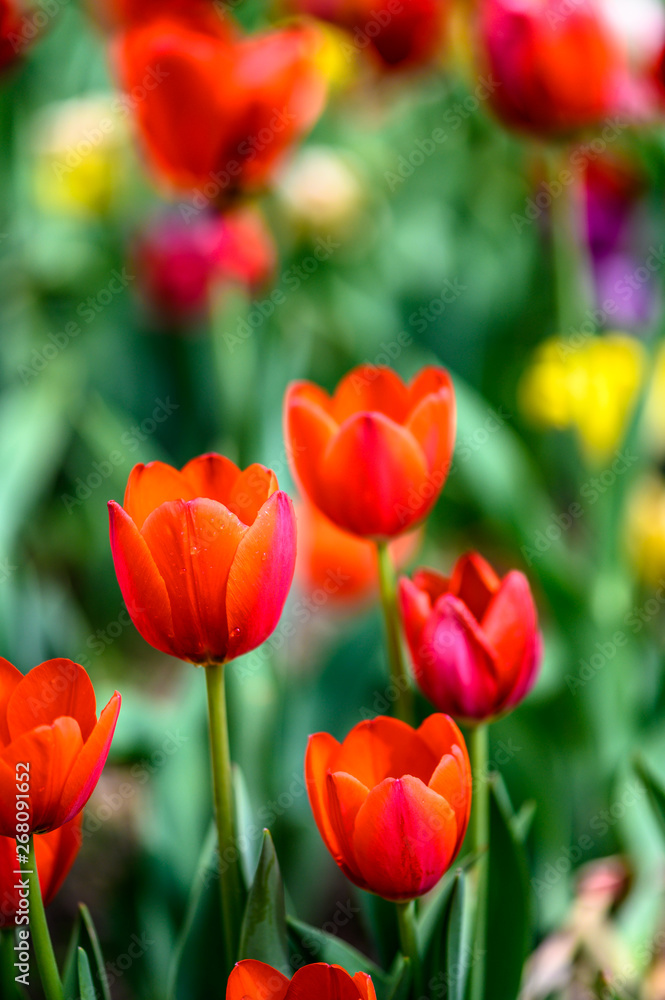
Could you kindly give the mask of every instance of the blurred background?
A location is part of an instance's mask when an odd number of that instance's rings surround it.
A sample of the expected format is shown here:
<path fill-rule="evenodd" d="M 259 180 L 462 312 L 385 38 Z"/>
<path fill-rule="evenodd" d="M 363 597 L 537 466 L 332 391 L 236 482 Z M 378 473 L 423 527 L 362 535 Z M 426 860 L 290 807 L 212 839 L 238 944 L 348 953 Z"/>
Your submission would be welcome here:
<path fill-rule="evenodd" d="M 529 700 L 492 728 L 491 759 L 526 822 L 529 971 L 524 996 L 665 996 L 664 846 L 634 759 L 665 780 L 663 636 L 665 618 L 665 349 L 661 349 L 665 222 L 665 130 L 657 114 L 635 124 L 619 116 L 562 143 L 504 126 L 491 108 L 496 80 L 475 62 L 469 10 L 454 8 L 447 44 L 424 66 L 384 74 L 366 62 L 368 41 L 328 24 L 319 56 L 329 90 L 326 107 L 306 138 L 292 148 L 263 193 L 217 209 L 207 196 L 171 193 L 147 170 L 134 118 L 140 96 L 122 95 L 113 66 L 107 14 L 91 0 L 48 0 L 18 13 L 20 44 L 5 41 L 0 107 L 0 652 L 24 671 L 53 655 L 72 657 L 88 669 L 102 705 L 116 686 L 123 693 L 123 709 L 107 768 L 86 812 L 83 846 L 71 876 L 49 913 L 55 939 L 64 948 L 78 900 L 84 897 L 97 922 L 116 1000 L 165 997 L 165 980 L 211 816 L 203 675 L 152 650 L 135 631 L 123 606 L 109 550 L 106 502 L 121 499 L 131 466 L 158 458 L 180 466 L 203 451 L 218 450 L 242 465 L 263 461 L 293 493 L 281 428 L 281 400 L 290 379 L 309 377 L 330 390 L 355 363 L 389 364 L 408 379 L 425 363 L 440 362 L 453 372 L 460 412 L 456 451 L 448 482 L 426 530 L 400 544 L 399 558 L 406 569 L 425 564 L 447 572 L 462 551 L 478 548 L 502 573 L 515 566 L 528 573 L 540 611 L 546 660 Z M 300 508 L 300 568 L 282 623 L 266 645 L 229 668 L 233 754 L 243 776 L 246 814 L 273 831 L 292 910 L 381 959 L 371 933 L 386 915 L 344 881 L 319 840 L 304 792 L 302 765 L 307 734 L 324 728 L 340 738 L 361 718 L 391 711 L 372 553 L 350 555 Z M 205 973 L 205 950 L 215 931 L 215 889 L 205 893 L 189 942 L 178 995 L 220 997 L 225 987 Z M 254 0 L 216 12 L 254 33 L 286 15 Z M 646 45 L 665 38 L 658 4 L 646 11 Z M 570 312 L 570 286 L 584 264 L 586 307 Z M 616 976 L 610 993 L 589 985 L 609 963 Z M 582 237 L 565 244 L 566 214 Z M 250 869 L 258 856 L 259 840 L 246 848 Z"/>

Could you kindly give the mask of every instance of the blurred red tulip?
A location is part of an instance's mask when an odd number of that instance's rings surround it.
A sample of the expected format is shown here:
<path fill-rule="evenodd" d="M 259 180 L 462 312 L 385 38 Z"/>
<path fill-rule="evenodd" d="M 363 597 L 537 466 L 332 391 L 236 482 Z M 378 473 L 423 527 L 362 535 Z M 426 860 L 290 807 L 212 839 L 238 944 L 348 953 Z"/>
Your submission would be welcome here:
<path fill-rule="evenodd" d="M 326 21 L 346 30 L 351 34 L 348 44 L 361 51 L 366 50 L 374 54 L 379 64 L 387 70 L 421 66 L 433 61 L 442 54 L 449 11 L 449 0 L 328 0 L 292 0 L 290 8 Z"/>
<path fill-rule="evenodd" d="M 74 819 L 50 833 L 34 835 L 34 844 L 37 868 L 43 901 L 46 906 L 54 899 L 70 870 L 77 856 L 81 843 L 81 830 L 83 814 L 79 813 Z M 18 893 L 16 873 L 21 867 L 17 851 L 16 840 L 12 837 L 0 837 L 0 928 L 15 926 L 17 914 L 26 913 Z"/>
<path fill-rule="evenodd" d="M 196 190 L 198 200 L 219 205 L 236 193 L 263 189 L 291 146 L 310 128 L 323 108 L 326 86 L 316 60 L 318 33 L 312 26 L 293 26 L 240 39 L 229 21 L 218 20 L 213 29 L 170 14 L 125 31 L 117 40 L 116 57 L 120 79 L 131 100 L 140 135 L 149 163 L 158 177 L 174 189 Z"/>
<path fill-rule="evenodd" d="M 496 113 L 510 126 L 544 135 L 561 134 L 600 124 L 605 117 L 633 110 L 637 97 L 629 72 L 627 55 L 594 0 L 579 0 L 573 5 L 562 5 L 560 0 L 481 0 L 480 17 L 481 49 L 495 85 L 490 99 Z"/>
<path fill-rule="evenodd" d="M 464 839 L 471 807 L 471 769 L 464 739 L 456 724 L 446 715 L 436 714 L 427 718 L 417 730 L 398 720 L 382 716 L 357 724 L 341 744 L 325 731 L 310 737 L 306 754 L 305 773 L 311 809 L 324 843 L 345 875 L 358 886 L 390 900 L 409 900 L 430 891 L 452 864 Z"/>
<path fill-rule="evenodd" d="M 317 963 L 299 968 L 291 980 L 269 965 L 253 960 L 243 960 L 234 967 L 227 983 L 226 1000 L 303 1000 L 309 998 L 320 1000 L 377 1000 L 370 976 L 360 971 L 352 976 L 339 966 Z"/>
<path fill-rule="evenodd" d="M 31 22 L 22 6 L 15 0 L 0 0 L 0 72 L 12 66 L 24 53 L 39 32 L 37 26 Z"/>
<path fill-rule="evenodd" d="M 517 571 L 511 571 L 501 580 L 487 562 L 475 552 L 459 558 L 450 580 L 432 570 L 420 569 L 413 577 L 400 579 L 400 595 L 404 625 L 413 661 L 415 677 L 424 694 L 437 708 L 463 720 L 479 722 L 508 711 L 523 699 L 534 683 L 541 658 L 542 646 L 534 603 L 526 576 Z"/>
<path fill-rule="evenodd" d="M 311 382 L 295 382 L 289 387 L 285 400 L 285 437 L 293 473 L 303 494 L 340 528 L 357 536 L 379 540 L 393 538 L 421 522 L 430 512 L 442 489 L 450 467 L 455 433 L 455 406 L 453 385 L 449 375 L 443 368 L 431 367 L 424 368 L 407 387 L 390 368 L 362 364 L 347 374 L 331 397 Z"/>
<path fill-rule="evenodd" d="M 0 836 L 15 837 L 17 829 L 17 792 L 24 793 L 29 801 L 29 832 L 40 833 L 52 831 L 66 824 L 80 812 L 94 790 L 108 755 L 120 708 L 120 694 L 116 691 L 97 720 L 94 689 L 84 668 L 68 659 L 53 659 L 36 666 L 25 676 L 7 660 L 0 658 Z M 17 769 L 26 764 L 27 776 L 17 785 Z"/>
<path fill-rule="evenodd" d="M 373 543 L 344 531 L 336 526 L 308 501 L 296 506 L 298 529 L 298 553 L 296 567 L 296 578 L 302 591 L 310 598 L 323 593 L 332 607 L 355 609 L 365 600 L 378 593 L 379 587 L 378 562 L 376 547 Z M 390 544 L 391 557 L 396 566 L 401 567 L 413 557 L 419 545 L 421 532 L 417 530 L 400 537 Z"/>
<path fill-rule="evenodd" d="M 244 207 L 223 214 L 210 211 L 202 212 L 186 222 L 178 212 L 170 212 L 149 225 L 137 240 L 134 255 L 140 288 L 152 311 L 166 324 L 175 325 L 204 316 L 210 306 L 210 297 L 214 287 L 233 285 L 244 287 L 251 293 L 257 292 L 269 279 L 275 268 L 276 250 L 272 237 L 261 215 L 255 210 Z"/>
<path fill-rule="evenodd" d="M 135 466 L 128 479 L 123 508 L 113 501 L 109 503 L 111 542 L 117 578 L 131 618 L 144 639 L 160 651 L 197 664 L 221 663 L 254 649 L 272 633 L 279 619 L 293 578 L 296 549 L 295 516 L 290 498 L 280 490 L 273 472 L 255 463 L 242 472 L 227 457 L 209 453 L 191 461 L 180 471 L 159 461 Z"/>

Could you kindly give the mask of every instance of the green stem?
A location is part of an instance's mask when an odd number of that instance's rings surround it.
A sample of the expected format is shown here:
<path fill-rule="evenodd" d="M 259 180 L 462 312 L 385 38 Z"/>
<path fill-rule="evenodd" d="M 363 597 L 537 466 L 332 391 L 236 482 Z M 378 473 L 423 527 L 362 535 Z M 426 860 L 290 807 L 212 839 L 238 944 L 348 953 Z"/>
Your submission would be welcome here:
<path fill-rule="evenodd" d="M 551 198 L 551 232 L 556 292 L 558 334 L 565 336 L 577 331 L 592 309 L 593 299 L 593 286 L 584 218 L 584 191 L 579 178 L 570 167 L 569 157 L 562 157 L 558 151 L 548 158 Z M 570 179 L 567 184 L 561 178 L 566 176 Z"/>
<path fill-rule="evenodd" d="M 408 902 L 396 902 L 399 931 L 400 948 L 403 955 L 410 960 L 412 969 L 413 997 L 422 998 L 423 992 L 422 967 L 417 943 L 416 924 L 415 899 Z"/>
<path fill-rule="evenodd" d="M 483 1000 L 485 988 L 485 963 L 487 928 L 487 901 L 489 870 L 489 841 L 490 837 L 488 768 L 489 762 L 489 727 L 481 724 L 473 729 L 470 740 L 473 777 L 473 801 L 471 823 L 472 844 L 474 852 L 480 852 L 476 865 L 476 959 L 471 969 L 471 979 L 470 1000 Z"/>
<path fill-rule="evenodd" d="M 220 870 L 220 885 L 223 929 L 228 970 L 236 962 L 242 911 L 242 894 L 239 867 L 239 855 L 235 834 L 232 780 L 224 679 L 224 665 L 215 663 L 205 666 L 207 689 L 215 819 L 217 824 Z"/>
<path fill-rule="evenodd" d="M 395 573 L 387 543 L 378 541 L 377 548 L 381 596 L 387 635 L 388 655 L 391 678 L 396 690 L 396 699 L 395 712 L 397 717 L 410 724 L 414 721 L 413 701 L 409 678 L 403 654 L 400 619 L 397 601 L 397 591 Z"/>
<path fill-rule="evenodd" d="M 29 896 L 29 928 L 34 949 L 36 962 L 44 992 L 47 1000 L 64 1000 L 64 993 L 47 924 L 36 864 L 34 845 L 34 839 L 31 835 L 28 869 L 22 873 L 28 880 Z M 18 880 L 22 876 L 16 876 Z"/>

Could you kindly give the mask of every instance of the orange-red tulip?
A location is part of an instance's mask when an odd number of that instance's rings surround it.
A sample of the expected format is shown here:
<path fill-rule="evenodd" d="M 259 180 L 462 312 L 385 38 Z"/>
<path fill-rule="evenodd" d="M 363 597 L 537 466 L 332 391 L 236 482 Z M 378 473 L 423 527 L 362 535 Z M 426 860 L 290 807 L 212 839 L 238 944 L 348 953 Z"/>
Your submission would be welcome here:
<path fill-rule="evenodd" d="M 341 744 L 325 731 L 310 737 L 306 755 L 305 774 L 311 807 L 321 836 L 335 861 L 350 880 L 362 888 L 392 900 L 409 900 L 430 891 L 452 864 L 464 839 L 471 807 L 471 770 L 464 739 L 456 724 L 447 715 L 435 714 L 426 719 L 416 731 L 400 720 L 380 716 L 356 725 Z"/>
<path fill-rule="evenodd" d="M 279 971 L 268 965 L 256 960 L 243 960 L 234 967 L 227 983 L 226 1000 L 376 1000 L 375 990 L 369 974 L 359 972 L 352 976 L 339 966 L 317 963 L 300 968 L 290 980 Z"/>
<path fill-rule="evenodd" d="M 121 695 L 116 691 L 97 719 L 95 695 L 91 682 L 83 667 L 67 659 L 53 659 L 36 666 L 25 676 L 7 660 L 0 658 L 0 836 L 15 837 L 17 828 L 17 767 L 28 764 L 29 789 L 19 788 L 19 792 L 26 792 L 30 804 L 29 832 L 38 833 L 51 831 L 66 824 L 80 812 L 94 790 L 107 758 L 120 709 Z"/>
<path fill-rule="evenodd" d="M 37 30 L 28 18 L 22 15 L 22 9 L 15 0 L 0 0 L 0 72 L 8 68 L 16 62 L 27 49 L 30 43 L 32 36 Z M 30 36 L 25 31 L 27 26 Z"/>
<path fill-rule="evenodd" d="M 317 598 L 322 593 L 324 602 L 336 608 L 355 606 L 377 593 L 379 588 L 378 557 L 375 544 L 348 533 L 337 527 L 309 502 L 303 502 L 296 507 L 298 527 L 298 554 L 296 566 L 296 581 L 309 600 L 313 599 L 316 606 L 324 606 Z M 396 566 L 402 566 L 410 560 L 418 548 L 421 532 L 417 530 L 396 539 L 390 546 L 391 556 Z"/>
<path fill-rule="evenodd" d="M 388 70 L 421 66 L 431 62 L 442 54 L 449 9 L 447 0 L 342 0 L 291 0 L 290 7 L 298 12 L 308 14 L 341 27 L 353 36 L 348 42 L 359 50 L 373 53 L 381 67 Z"/>
<path fill-rule="evenodd" d="M 523 699 L 535 681 L 542 654 L 542 646 L 535 607 L 527 579 L 521 572 L 511 571 L 501 580 L 489 564 L 476 552 L 460 557 L 449 579 L 431 570 L 419 570 L 411 580 L 404 578 L 399 583 L 404 626 L 411 652 L 416 680 L 427 698 L 440 710 L 462 719 L 479 722 L 508 711 Z"/>
<path fill-rule="evenodd" d="M 480 9 L 481 25 L 481 48 L 495 84 L 491 98 L 494 109 L 507 124 L 531 132 L 547 135 L 569 132 L 598 124 L 608 115 L 624 113 L 634 100 L 626 56 L 593 0 L 580 0 L 563 10 L 560 0 L 482 0 Z"/>
<path fill-rule="evenodd" d="M 345 531 L 362 537 L 383 540 L 393 538 L 421 522 L 431 510 L 440 493 L 449 470 L 455 437 L 455 405 L 452 381 L 444 368 L 425 367 L 407 387 L 390 368 L 362 365 L 348 373 L 331 397 L 314 383 L 302 381 L 291 384 L 285 397 L 285 435 L 293 474 L 301 490 L 329 519 Z"/>
<path fill-rule="evenodd" d="M 82 812 L 68 823 L 49 833 L 34 835 L 34 847 L 42 897 L 46 906 L 56 897 L 77 856 L 81 843 Z M 16 874 L 21 868 L 21 861 L 17 853 L 17 846 L 14 838 L 0 836 L 0 928 L 14 926 L 18 916 L 23 924 L 26 911 L 18 892 L 16 881 L 22 877 Z M 21 855 L 24 862 L 26 855 Z"/>
<path fill-rule="evenodd" d="M 241 472 L 227 457 L 208 453 L 191 461 L 180 471 L 159 461 L 135 466 L 129 478 L 122 507 L 113 501 L 109 503 L 111 543 L 117 577 L 129 614 L 142 637 L 159 650 L 197 664 L 221 663 L 254 649 L 268 637 L 277 625 L 292 581 L 296 550 L 295 516 L 290 498 L 279 489 L 275 474 L 257 463 Z"/>
<path fill-rule="evenodd" d="M 128 94 L 141 94 L 132 104 L 146 156 L 157 177 L 174 189 L 193 190 L 206 203 L 220 204 L 239 191 L 254 192 L 263 188 L 292 145 L 312 126 L 323 107 L 326 85 L 315 59 L 319 34 L 310 26 L 292 26 L 240 39 L 228 19 L 210 27 L 166 11 L 165 15 L 126 31 L 116 42 L 116 59 L 121 82 Z"/>

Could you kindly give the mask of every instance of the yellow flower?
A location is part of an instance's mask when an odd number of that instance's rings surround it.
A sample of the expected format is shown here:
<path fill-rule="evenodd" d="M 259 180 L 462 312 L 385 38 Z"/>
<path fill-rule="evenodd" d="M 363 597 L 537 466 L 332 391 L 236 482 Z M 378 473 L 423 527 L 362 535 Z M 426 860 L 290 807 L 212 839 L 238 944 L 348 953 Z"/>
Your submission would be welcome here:
<path fill-rule="evenodd" d="M 536 352 L 533 362 L 523 375 L 519 389 L 520 404 L 525 414 L 535 422 L 557 429 L 571 428 L 576 432 L 586 457 L 593 463 L 604 461 L 619 445 L 625 434 L 644 377 L 645 367 L 645 352 L 641 344 L 627 335 L 613 333 L 597 337 L 587 337 L 580 344 L 560 338 L 549 339 Z"/>
<path fill-rule="evenodd" d="M 628 505 L 627 524 L 627 542 L 630 555 L 637 574 L 644 583 L 655 587 L 661 583 L 665 574 L 665 479 L 660 475 L 654 474 L 645 478 L 635 490 Z"/>

